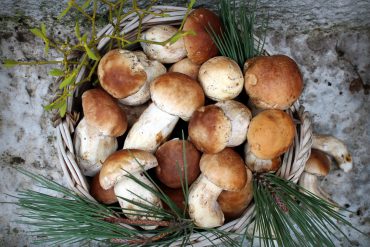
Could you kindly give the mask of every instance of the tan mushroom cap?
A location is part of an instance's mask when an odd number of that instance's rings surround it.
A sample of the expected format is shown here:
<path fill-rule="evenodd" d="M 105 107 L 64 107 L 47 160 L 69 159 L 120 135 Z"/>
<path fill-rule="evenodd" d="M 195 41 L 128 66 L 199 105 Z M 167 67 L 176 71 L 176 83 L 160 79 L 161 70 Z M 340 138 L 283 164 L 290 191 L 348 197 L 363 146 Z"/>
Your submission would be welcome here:
<path fill-rule="evenodd" d="M 245 77 L 244 78 L 245 82 L 244 86 L 247 93 L 250 96 L 251 102 L 260 108 L 267 109 L 279 109 L 284 110 L 288 108 L 298 99 L 302 92 L 303 88 L 303 81 L 301 73 L 295 61 L 284 55 L 275 55 L 271 56 L 264 56 L 256 57 L 246 61 L 244 68 Z"/>
<path fill-rule="evenodd" d="M 187 18 L 185 22 L 183 30 L 186 31 L 193 30 L 197 35 L 188 35 L 184 37 L 185 48 L 186 48 L 188 57 L 193 63 L 200 64 L 217 55 L 218 54 L 218 50 L 207 30 L 211 26 L 216 33 L 221 34 L 221 22 L 219 18 L 216 14 L 209 10 L 204 8 L 200 8 L 191 12 Z"/>
<path fill-rule="evenodd" d="M 225 148 L 232 133 L 231 130 L 232 126 L 230 121 L 225 114 L 221 108 L 215 105 L 209 105 L 200 108 L 195 111 L 192 117 L 189 122 L 188 129 L 190 139 L 197 148 L 199 150 L 206 153 L 215 153 L 219 152 Z"/>
<path fill-rule="evenodd" d="M 101 169 L 99 178 L 100 184 L 103 189 L 108 189 L 115 185 L 121 178 L 128 174 L 127 172 L 131 173 L 131 174 L 139 172 L 150 169 L 158 165 L 157 161 L 154 155 L 148 152 L 140 150 L 134 149 L 126 149 L 120 150 L 112 154 L 104 161 L 102 169 Z"/>
<path fill-rule="evenodd" d="M 312 149 L 311 152 L 310 156 L 305 165 L 305 167 L 304 171 L 311 174 L 318 176 L 326 176 L 329 174 L 331 161 L 327 155 L 323 152 L 320 151 L 316 149 Z"/>
<path fill-rule="evenodd" d="M 219 153 L 213 154 L 203 154 L 200 161 L 200 169 L 203 175 L 211 182 L 224 190 L 233 191 L 240 191 L 245 185 L 248 179 L 247 174 L 243 160 L 240 155 L 230 148 L 226 148 Z"/>
<path fill-rule="evenodd" d="M 247 175 L 247 181 L 245 185 L 242 190 L 238 191 L 225 191 L 227 190 L 222 191 L 217 200 L 223 212 L 226 219 L 229 220 L 234 219 L 240 216 L 249 205 L 253 197 L 253 176 L 251 170 L 246 167 Z"/>
<path fill-rule="evenodd" d="M 136 55 L 132 52 L 127 50 L 119 49 L 114 49 L 105 54 L 100 61 L 98 67 L 98 75 L 101 86 L 110 94 L 114 97 L 119 99 L 127 97 L 137 92 L 143 86 L 147 79 L 147 76 L 144 68 L 139 61 Z"/>
<path fill-rule="evenodd" d="M 114 192 L 114 189 L 112 188 L 105 190 L 100 186 L 99 177 L 99 173 L 97 173 L 93 178 L 90 184 L 90 195 L 95 198 L 98 202 L 105 204 L 112 204 L 118 202 L 118 200 Z"/>
<path fill-rule="evenodd" d="M 184 181 L 185 176 L 183 155 L 183 145 L 185 145 L 185 153 L 187 169 L 186 173 L 187 175 L 187 180 L 189 185 L 197 178 L 200 173 L 199 163 L 200 159 L 200 153 L 194 146 L 190 141 L 175 139 L 166 142 L 160 146 L 157 150 L 155 154 L 159 165 L 155 169 L 157 178 L 165 185 L 171 188 L 177 189 L 182 187 L 181 181 L 185 182 Z M 180 174 L 182 174 L 182 179 L 180 178 Z"/>
<path fill-rule="evenodd" d="M 193 63 L 189 58 L 185 58 L 174 64 L 169 68 L 169 72 L 177 72 L 185 74 L 191 77 L 192 79 L 197 80 L 200 67 L 200 65 Z"/>
<path fill-rule="evenodd" d="M 127 119 L 125 114 L 118 104 L 116 100 L 103 90 L 99 89 L 92 89 L 83 93 L 82 98 L 82 104 L 84 116 L 88 124 L 96 128 L 105 135 L 117 137 L 123 135 L 127 129 Z"/>
<path fill-rule="evenodd" d="M 295 134 L 295 127 L 294 123 L 292 119 L 288 114 L 281 110 L 271 109 L 273 110 L 265 110 L 260 113 L 253 118 L 252 119 L 248 129 L 247 136 L 248 144 L 252 153 L 259 158 L 264 159 L 272 159 L 277 157 L 287 151 L 292 144 Z"/>
<path fill-rule="evenodd" d="M 163 111 L 169 114 L 178 116 L 186 121 L 190 118 L 195 110 L 200 107 L 204 105 L 205 98 L 204 93 L 201 87 L 197 82 L 187 75 L 176 72 L 169 72 L 154 79 L 150 86 L 151 97 L 156 106 Z"/>

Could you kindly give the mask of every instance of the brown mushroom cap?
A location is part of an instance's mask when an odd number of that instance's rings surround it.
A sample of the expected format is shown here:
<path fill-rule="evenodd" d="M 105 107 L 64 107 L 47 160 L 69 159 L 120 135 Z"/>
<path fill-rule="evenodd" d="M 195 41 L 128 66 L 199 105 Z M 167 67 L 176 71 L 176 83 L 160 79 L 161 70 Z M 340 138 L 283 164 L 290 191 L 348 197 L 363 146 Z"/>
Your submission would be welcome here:
<path fill-rule="evenodd" d="M 124 98 L 133 94 L 137 92 L 143 86 L 147 79 L 147 76 L 144 68 L 139 61 L 137 57 L 133 52 L 126 50 L 118 49 L 114 49 L 105 54 L 100 61 L 98 67 L 98 75 L 101 86 L 110 94 L 114 97 L 119 99 Z"/>
<path fill-rule="evenodd" d="M 164 184 L 169 187 L 174 189 L 182 187 L 180 173 L 182 174 L 182 180 L 184 183 L 185 174 L 184 170 L 183 151 L 183 146 L 185 143 L 185 153 L 187 168 L 187 180 L 189 185 L 197 178 L 200 172 L 199 163 L 200 157 L 200 153 L 194 146 L 191 142 L 177 139 L 173 139 L 162 144 L 157 150 L 155 154 L 158 162 L 158 165 L 155 170 L 158 179 Z"/>
<path fill-rule="evenodd" d="M 330 170 L 330 167 L 331 161 L 327 155 L 323 152 L 316 149 L 312 149 L 311 152 L 310 156 L 305 165 L 305 167 L 304 171 L 311 174 L 318 176 L 327 176 Z"/>
<path fill-rule="evenodd" d="M 252 153 L 259 158 L 264 159 L 272 159 L 279 156 L 288 150 L 291 145 L 292 145 L 295 134 L 295 127 L 294 123 L 292 119 L 288 114 L 281 110 L 265 110 L 260 113 L 251 120 L 248 131 L 247 136 L 248 144 Z"/>
<path fill-rule="evenodd" d="M 177 72 L 185 74 L 191 77 L 192 79 L 197 80 L 199 71 L 200 65 L 193 63 L 189 58 L 185 58 L 174 64 L 169 68 L 169 72 Z"/>
<path fill-rule="evenodd" d="M 95 198 L 98 202 L 105 204 L 112 204 L 118 202 L 118 200 L 114 192 L 114 189 L 112 188 L 105 190 L 100 186 L 99 177 L 99 173 L 97 173 L 93 178 L 90 185 L 90 195 Z"/>
<path fill-rule="evenodd" d="M 184 196 L 183 191 L 182 189 L 174 189 L 167 187 L 163 185 L 164 186 L 160 186 L 163 191 L 176 205 L 180 210 L 184 210 L 185 206 L 185 200 Z M 162 202 L 163 206 L 164 209 L 168 210 L 170 209 L 166 203 Z"/>
<path fill-rule="evenodd" d="M 123 135 L 127 129 L 127 121 L 126 116 L 122 109 L 119 106 L 115 99 L 103 90 L 99 89 L 92 89 L 83 93 L 82 98 L 82 103 L 84 116 L 88 124 L 96 128 L 105 135 L 117 137 Z"/>
<path fill-rule="evenodd" d="M 204 105 L 205 97 L 202 89 L 198 82 L 194 80 L 190 77 L 184 74 L 176 72 L 169 72 L 154 79 L 150 86 L 151 97 L 156 106 L 163 111 L 169 113 L 169 114 L 178 116 L 187 122 L 191 116 L 196 109 Z"/>
<path fill-rule="evenodd" d="M 188 129 L 190 139 L 195 146 L 202 152 L 209 153 L 215 153 L 219 152 L 225 148 L 231 135 L 231 123 L 221 108 L 217 106 L 213 105 L 209 105 L 200 108 L 195 111 L 192 117 L 189 122 Z"/>
<path fill-rule="evenodd" d="M 245 168 L 245 165 L 240 155 L 230 148 L 226 148 L 219 153 L 213 154 L 203 154 L 200 161 L 200 169 L 203 175 L 211 182 L 224 190 L 233 191 L 240 191 L 244 187 L 247 180 L 247 172 Z"/>
<path fill-rule="evenodd" d="M 246 61 L 244 66 L 245 78 L 244 77 L 245 82 L 244 86 L 247 93 L 250 96 L 251 102 L 260 108 L 267 109 L 279 109 L 284 110 L 288 108 L 298 99 L 302 92 L 303 88 L 303 79 L 297 64 L 290 57 L 283 55 L 275 55 L 271 56 L 264 56 L 256 57 Z"/>
<path fill-rule="evenodd" d="M 204 8 L 199 8 L 190 13 L 185 22 L 183 30 L 188 31 L 192 30 L 197 34 L 193 35 L 188 35 L 184 37 L 185 47 L 186 48 L 188 57 L 193 63 L 200 64 L 217 55 L 218 54 L 218 50 L 211 37 L 206 29 L 208 29 L 210 25 L 216 33 L 219 34 L 221 33 L 221 22 L 219 18 L 216 14 L 209 10 Z"/>
<path fill-rule="evenodd" d="M 247 181 L 243 189 L 235 192 L 231 191 L 222 191 L 217 200 L 223 212 L 226 219 L 231 220 L 239 217 L 244 211 L 247 208 L 253 197 L 253 183 L 252 172 L 246 166 L 247 174 Z"/>
<path fill-rule="evenodd" d="M 150 169 L 158 165 L 157 161 L 154 155 L 148 152 L 140 150 L 134 149 L 123 149 L 115 152 L 108 157 L 104 162 L 99 176 L 100 184 L 103 189 L 108 189 L 115 185 L 120 179 L 129 173 L 133 174 L 139 172 Z"/>

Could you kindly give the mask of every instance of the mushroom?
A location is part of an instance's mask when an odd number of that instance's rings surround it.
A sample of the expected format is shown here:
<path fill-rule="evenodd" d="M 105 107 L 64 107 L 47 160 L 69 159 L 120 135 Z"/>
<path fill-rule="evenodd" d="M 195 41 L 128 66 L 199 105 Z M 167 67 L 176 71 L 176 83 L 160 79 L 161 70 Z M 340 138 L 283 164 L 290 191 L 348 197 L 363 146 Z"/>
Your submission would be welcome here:
<path fill-rule="evenodd" d="M 242 190 L 234 192 L 235 191 L 222 191 L 217 200 L 227 221 L 238 218 L 243 213 L 250 203 L 253 197 L 253 176 L 251 170 L 245 166 L 247 173 L 247 181 L 245 185 Z"/>
<path fill-rule="evenodd" d="M 139 184 L 133 179 L 126 176 L 130 174 L 140 181 L 154 190 L 156 190 L 155 187 L 143 173 L 143 171 L 148 170 L 158 165 L 157 161 L 154 155 L 145 151 L 132 149 L 132 150 L 119 150 L 112 154 L 106 159 L 100 172 L 99 180 L 102 188 L 106 190 L 114 187 L 114 191 L 123 212 L 129 219 L 138 220 L 158 220 L 158 219 L 142 212 L 139 213 L 137 210 L 144 210 L 138 204 L 153 206 L 162 207 L 161 199 L 151 191 Z M 157 226 L 141 226 L 145 229 L 155 229 Z"/>
<path fill-rule="evenodd" d="M 314 148 L 322 151 L 326 153 L 334 158 L 338 165 L 344 172 L 348 172 L 352 170 L 353 166 L 352 157 L 343 141 L 339 140 L 339 139 L 332 136 L 327 135 L 323 135 L 313 134 L 313 141 L 312 148 Z"/>
<path fill-rule="evenodd" d="M 186 205 L 185 201 L 184 192 L 182 189 L 173 189 L 168 187 L 164 185 L 161 185 L 160 187 L 163 191 L 172 201 L 179 209 L 183 211 L 184 210 Z M 169 206 L 165 203 L 162 202 L 163 206 L 163 208 L 167 210 L 171 210 Z"/>
<path fill-rule="evenodd" d="M 161 145 L 157 150 L 155 154 L 159 165 L 155 169 L 156 175 L 159 180 L 168 187 L 175 189 L 182 188 L 182 183 L 185 183 L 185 173 L 189 186 L 197 178 L 200 172 L 199 163 L 200 157 L 200 153 L 194 146 L 190 141 L 182 140 L 177 138 L 166 142 Z M 186 160 L 186 174 L 184 167 L 184 155 Z"/>
<path fill-rule="evenodd" d="M 133 148 L 154 152 L 161 143 L 165 141 L 172 131 L 180 117 L 187 122 L 196 109 L 204 104 L 205 97 L 202 89 L 199 84 L 188 76 L 177 72 L 169 72 L 158 77 L 151 83 L 150 90 L 153 103 L 150 104 L 130 130 L 124 143 L 124 149 Z"/>
<path fill-rule="evenodd" d="M 324 190 L 323 191 L 319 184 L 318 177 L 323 177 L 327 176 L 330 170 L 330 166 L 331 162 L 329 158 L 327 157 L 325 153 L 312 148 L 310 156 L 305 165 L 304 171 L 301 175 L 299 181 L 299 185 L 301 186 L 310 192 L 330 203 L 336 206 L 337 205 Z"/>
<path fill-rule="evenodd" d="M 133 53 L 136 55 L 139 61 L 144 68 L 145 72 L 146 72 L 147 78 L 143 86 L 136 93 L 129 96 L 125 98 L 123 98 L 119 100 L 122 104 L 129 105 L 140 105 L 146 102 L 150 99 L 150 83 L 157 77 L 162 74 L 166 73 L 166 68 L 164 65 L 157 61 L 148 59 L 146 55 L 141 51 L 134 51 Z"/>
<path fill-rule="evenodd" d="M 230 148 L 226 148 L 217 154 L 203 154 L 200 161 L 200 169 L 202 173 L 195 182 L 191 185 L 189 193 L 189 216 L 194 220 L 194 224 L 200 227 L 205 227 L 210 228 L 220 226 L 224 223 L 224 215 L 219 204 L 218 204 L 217 199 L 223 190 L 232 191 L 238 191 L 242 190 L 247 182 L 247 174 L 243 160 L 237 153 Z"/>
<path fill-rule="evenodd" d="M 157 60 L 162 63 L 174 63 L 179 61 L 186 56 L 186 51 L 184 43 L 184 40 L 181 38 L 172 44 L 169 43 L 165 45 L 160 45 L 147 42 L 142 42 L 140 43 L 142 47 L 144 52 L 148 57 L 152 59 Z M 161 42 L 168 40 L 176 34 L 178 30 L 174 27 L 169 25 L 157 25 L 150 28 L 146 31 L 142 33 L 142 39 L 150 41 Z"/>
<path fill-rule="evenodd" d="M 218 36 L 221 32 L 221 22 L 219 18 L 216 14 L 209 10 L 204 8 L 199 8 L 191 12 L 187 18 L 184 24 L 183 31 L 191 31 L 195 32 L 195 35 L 188 35 L 184 37 L 185 48 L 186 48 L 188 58 L 195 64 L 201 64 L 218 54 L 218 48 L 214 43 L 208 31 L 211 27 Z"/>
<path fill-rule="evenodd" d="M 279 156 L 288 150 L 293 143 L 294 138 L 296 130 L 294 123 L 291 117 L 285 112 L 281 110 L 273 109 L 265 110 L 261 112 L 253 118 L 250 123 L 247 135 L 248 144 L 251 152 L 257 157 L 261 159 L 273 159 Z"/>
<path fill-rule="evenodd" d="M 177 72 L 185 74 L 191 77 L 192 79 L 197 80 L 199 71 L 200 65 L 193 63 L 189 58 L 185 58 L 174 64 L 169 68 L 169 72 Z"/>
<path fill-rule="evenodd" d="M 125 113 L 121 109 L 116 101 L 111 96 L 101 89 L 92 89 L 83 93 L 82 98 L 82 104 L 84 116 L 78 125 L 75 131 L 74 144 L 77 160 L 83 174 L 87 176 L 93 176 L 101 169 L 101 162 L 105 160 L 108 156 L 116 150 L 118 145 L 117 142 L 116 137 L 123 135 L 127 128 L 127 121 Z"/>
<path fill-rule="evenodd" d="M 114 191 L 113 187 L 107 190 L 104 190 L 101 186 L 99 181 L 99 177 L 100 173 L 99 171 L 93 178 L 90 184 L 90 195 L 94 198 L 99 202 L 105 204 L 112 204 L 118 202 L 118 200 L 114 192 Z"/>
<path fill-rule="evenodd" d="M 284 110 L 289 108 L 298 98 L 301 94 L 303 89 L 303 79 L 297 64 L 290 57 L 283 55 L 275 55 L 271 56 L 260 56 L 247 60 L 244 66 L 244 77 L 245 81 L 244 86 L 246 91 L 250 98 L 251 102 L 260 108 L 267 109 L 277 109 Z"/>
<path fill-rule="evenodd" d="M 216 101 L 233 99 L 239 95 L 243 88 L 243 84 L 244 80 L 242 72 L 238 64 L 233 60 L 227 57 L 221 56 L 217 56 L 219 57 L 214 57 L 203 63 L 199 70 L 199 74 L 198 77 L 206 96 L 207 96 L 211 99 Z"/>
<path fill-rule="evenodd" d="M 276 157 L 272 159 L 262 159 L 255 156 L 250 150 L 248 143 L 247 142 L 244 146 L 244 154 L 245 162 L 249 169 L 253 171 L 254 172 L 260 173 L 269 172 L 274 172 L 278 170 L 280 168 L 281 164 L 281 160 L 280 156 Z"/>
<path fill-rule="evenodd" d="M 241 143 L 245 141 L 251 116 L 249 109 L 241 103 L 233 100 L 219 102 L 214 105 L 210 105 L 202 107 L 196 110 L 189 122 L 188 128 L 190 140 L 197 148 L 199 150 L 206 153 L 218 153 L 226 147 L 232 147 L 240 145 Z"/>

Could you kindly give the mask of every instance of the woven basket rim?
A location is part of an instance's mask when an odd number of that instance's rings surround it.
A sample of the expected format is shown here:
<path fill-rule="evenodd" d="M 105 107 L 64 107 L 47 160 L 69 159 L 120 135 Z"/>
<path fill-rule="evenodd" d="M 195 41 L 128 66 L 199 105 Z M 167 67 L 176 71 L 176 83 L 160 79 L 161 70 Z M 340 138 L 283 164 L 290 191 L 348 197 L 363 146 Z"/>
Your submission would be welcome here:
<path fill-rule="evenodd" d="M 76 161 L 73 140 L 73 133 L 80 116 L 73 110 L 73 98 L 82 93 L 77 89 L 74 94 L 74 97 L 70 97 L 68 100 L 67 114 L 58 125 L 56 129 L 58 155 L 60 164 L 68 184 L 75 192 L 85 196 L 92 200 L 96 201 L 89 193 L 89 186 L 85 177 L 80 170 Z M 295 183 L 296 183 L 304 169 L 304 166 L 310 154 L 312 143 L 312 129 L 310 116 L 297 101 L 286 111 L 292 116 L 298 118 L 298 126 L 293 145 L 283 156 L 282 165 L 276 174 Z M 153 25 L 160 24 L 166 24 L 175 25 L 180 23 L 184 16 L 187 9 L 183 7 L 167 6 L 153 6 L 152 10 L 158 13 L 165 11 L 169 16 L 160 18 L 155 16 L 146 16 L 142 23 L 144 30 Z M 221 226 L 218 229 L 234 233 L 241 233 L 253 221 L 253 215 L 254 203 L 252 202 L 240 217 Z M 212 233 L 206 234 L 195 233 L 191 235 L 189 240 L 193 246 L 207 246 L 221 243 L 222 240 Z M 121 21 L 121 32 L 127 35 L 134 35 L 138 23 L 138 19 L 133 13 Z M 97 33 L 99 37 L 112 31 L 112 25 L 108 24 Z M 104 49 L 109 40 L 108 38 L 103 38 L 98 45 L 98 50 Z M 76 78 L 76 83 L 80 81 L 86 72 L 86 68 L 83 67 Z M 171 246 L 181 245 L 182 241 L 176 241 Z M 132 228 L 130 225 L 124 225 L 127 227 Z M 265 54 L 270 54 L 266 50 Z M 256 41 L 259 38 L 255 37 Z"/>

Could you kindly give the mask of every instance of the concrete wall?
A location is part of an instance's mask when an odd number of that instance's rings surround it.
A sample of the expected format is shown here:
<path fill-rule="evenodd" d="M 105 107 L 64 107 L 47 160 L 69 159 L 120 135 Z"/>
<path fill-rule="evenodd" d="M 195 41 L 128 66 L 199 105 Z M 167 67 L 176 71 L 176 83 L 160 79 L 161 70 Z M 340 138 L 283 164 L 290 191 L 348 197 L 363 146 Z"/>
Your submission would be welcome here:
<path fill-rule="evenodd" d="M 351 173 L 345 173 L 333 165 L 331 173 L 322 181 L 322 185 L 336 202 L 354 212 L 346 214 L 351 222 L 369 236 L 370 230 L 369 199 L 370 183 L 368 177 L 370 173 L 370 142 L 369 95 L 370 73 L 370 1 L 330 0 L 279 1 L 281 0 L 267 1 L 260 1 L 260 11 L 270 13 L 270 27 L 268 32 L 266 48 L 273 54 L 282 53 L 293 57 L 300 66 L 305 80 L 305 89 L 300 101 L 312 115 L 315 132 L 335 135 L 345 141 L 353 155 L 355 167 Z M 12 200 L 3 193 L 12 194 L 19 188 L 36 188 L 29 179 L 19 175 L 13 168 L 22 167 L 60 182 L 66 184 L 63 174 L 59 166 L 55 145 L 55 133 L 50 123 L 50 115 L 41 108 L 52 97 L 53 87 L 53 79 L 47 75 L 48 67 L 20 67 L 8 70 L 0 66 L 0 138 L 1 142 L 0 179 L 0 201 Z M 63 8 L 66 1 L 45 0 L 41 1 L 29 0 L 18 1 L 2 0 L 0 11 L 0 60 L 5 58 L 24 59 L 40 59 L 44 57 L 43 44 L 27 31 L 41 21 L 45 22 L 49 30 L 60 35 L 68 35 L 73 29 L 73 17 L 67 17 L 59 24 L 55 18 Z M 28 246 L 34 237 L 30 237 L 26 226 L 15 223 L 17 210 L 10 205 L 1 205 L 0 216 L 0 246 Z M 339 246 L 368 246 L 369 239 L 349 229 L 344 229 L 350 234 L 351 242 L 341 239 L 335 243 Z M 217 1 L 198 1 L 198 5 L 203 5 L 214 9 Z M 182 5 L 187 1 L 176 1 L 176 5 Z M 173 1 L 161 1 L 170 5 Z"/>

